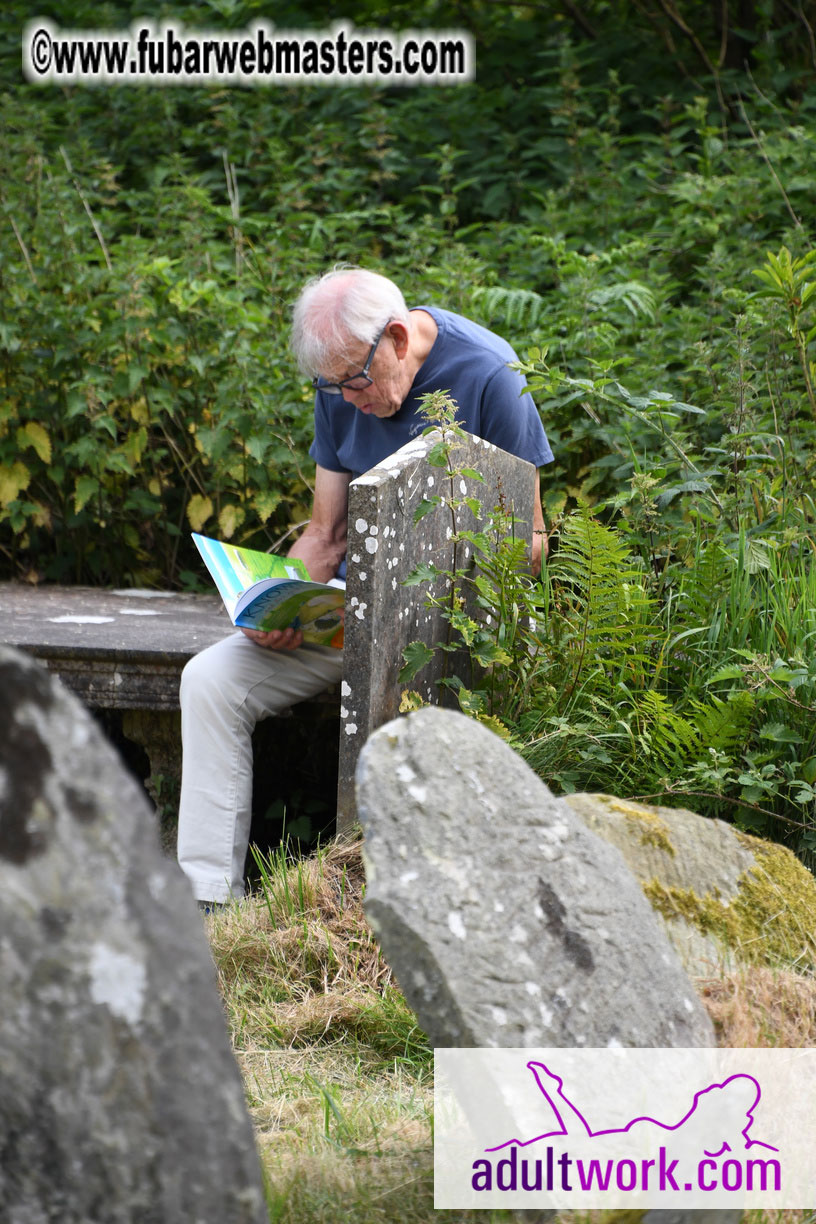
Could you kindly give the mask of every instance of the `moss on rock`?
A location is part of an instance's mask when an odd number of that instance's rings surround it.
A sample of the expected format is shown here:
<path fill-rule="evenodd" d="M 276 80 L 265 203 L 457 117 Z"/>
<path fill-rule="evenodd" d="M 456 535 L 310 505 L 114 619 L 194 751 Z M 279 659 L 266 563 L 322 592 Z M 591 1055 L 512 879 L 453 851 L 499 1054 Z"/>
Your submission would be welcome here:
<path fill-rule="evenodd" d="M 662 850 L 674 857 L 676 852 L 671 840 L 669 827 L 654 808 L 649 808 L 643 805 L 627 802 L 607 796 L 599 796 L 598 798 L 606 801 L 606 805 L 610 810 L 622 814 L 632 829 L 637 831 L 638 838 L 642 845 L 650 845 Z"/>
<path fill-rule="evenodd" d="M 743 960 L 770 965 L 785 965 L 812 972 L 816 969 L 816 880 L 787 848 L 737 832 L 738 839 L 754 856 L 756 864 L 740 876 L 737 896 L 727 904 L 710 892 L 701 897 L 691 889 L 667 887 L 655 878 L 643 884 L 643 889 L 652 906 L 667 919 L 682 920 L 721 940 Z"/>

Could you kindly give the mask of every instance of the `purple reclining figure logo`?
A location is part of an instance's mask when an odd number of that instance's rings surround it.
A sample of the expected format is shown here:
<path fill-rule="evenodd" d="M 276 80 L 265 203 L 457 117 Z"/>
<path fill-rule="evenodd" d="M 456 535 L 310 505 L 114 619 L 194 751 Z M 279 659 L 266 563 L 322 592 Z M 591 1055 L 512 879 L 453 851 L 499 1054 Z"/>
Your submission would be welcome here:
<path fill-rule="evenodd" d="M 696 1144 L 705 1156 L 715 1159 L 726 1152 L 735 1150 L 731 1143 L 740 1144 L 735 1135 L 741 1135 L 743 1148 L 761 1147 L 774 1152 L 780 1150 L 748 1135 L 754 1121 L 754 1111 L 761 1098 L 761 1089 L 758 1081 L 751 1075 L 738 1073 L 695 1093 L 691 1107 L 677 1123 L 669 1124 L 647 1116 L 636 1117 L 622 1127 L 593 1131 L 584 1116 L 565 1094 L 562 1079 L 541 1062 L 529 1061 L 526 1066 L 532 1071 L 541 1092 L 549 1104 L 559 1124 L 559 1129 L 545 1132 L 528 1140 L 514 1138 L 484 1150 L 492 1152 L 513 1146 L 526 1147 L 545 1139 L 579 1136 L 592 1139 L 615 1135 L 631 1134 L 634 1126 L 648 1125 L 667 1133 L 684 1132 L 684 1137 L 693 1131 Z M 727 1112 L 727 1136 L 721 1133 L 723 1108 Z M 565 1116 L 572 1119 L 577 1128 L 571 1130 Z M 714 1133 L 708 1133 L 713 1124 Z"/>

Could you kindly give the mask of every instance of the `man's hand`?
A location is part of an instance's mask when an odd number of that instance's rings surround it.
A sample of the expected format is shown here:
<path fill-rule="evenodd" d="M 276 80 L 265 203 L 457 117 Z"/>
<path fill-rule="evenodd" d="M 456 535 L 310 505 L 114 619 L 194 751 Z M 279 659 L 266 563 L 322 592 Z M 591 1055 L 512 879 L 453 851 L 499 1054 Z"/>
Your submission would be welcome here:
<path fill-rule="evenodd" d="M 301 646 L 303 642 L 303 632 L 289 627 L 283 630 L 274 630 L 267 632 L 241 627 L 242 632 L 253 642 L 266 649 L 291 651 Z"/>

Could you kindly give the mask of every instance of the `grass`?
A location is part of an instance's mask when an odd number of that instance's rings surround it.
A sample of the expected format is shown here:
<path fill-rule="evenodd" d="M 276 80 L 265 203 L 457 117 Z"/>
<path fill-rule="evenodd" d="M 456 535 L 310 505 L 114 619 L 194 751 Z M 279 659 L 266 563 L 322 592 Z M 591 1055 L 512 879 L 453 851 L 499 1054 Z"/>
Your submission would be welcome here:
<path fill-rule="evenodd" d="M 307 859 L 290 860 L 284 847 L 258 862 L 261 880 L 255 896 L 222 912 L 210 929 L 214 955 L 237 1049 L 300 1048 L 317 1042 L 322 1049 L 339 1043 L 361 1060 L 367 1072 L 406 1064 L 418 1074 L 430 1070 L 433 1055 L 362 917 L 363 873 L 360 848 L 336 843 Z"/>
<path fill-rule="evenodd" d="M 346 1224 L 424 1224 L 438 1217 L 433 1209 L 433 1056 L 363 916 L 364 877 L 360 844 L 332 843 L 307 860 L 290 858 L 285 847 L 257 860 L 260 882 L 255 894 L 206 919 L 235 1052 L 242 1073 L 265 1176 L 270 1221 L 288 1224 L 335 1224 L 341 1215 Z M 722 1046 L 816 1046 L 816 981 L 788 970 L 757 967 L 697 982 Z M 751 1212 L 744 1224 L 816 1224 L 815 1212 Z M 509 1211 L 445 1212 L 448 1224 L 493 1224 L 519 1218 Z M 615 1212 L 574 1216 L 574 1224 L 618 1224 Z M 526 1224 L 536 1223 L 536 1212 L 524 1212 Z"/>

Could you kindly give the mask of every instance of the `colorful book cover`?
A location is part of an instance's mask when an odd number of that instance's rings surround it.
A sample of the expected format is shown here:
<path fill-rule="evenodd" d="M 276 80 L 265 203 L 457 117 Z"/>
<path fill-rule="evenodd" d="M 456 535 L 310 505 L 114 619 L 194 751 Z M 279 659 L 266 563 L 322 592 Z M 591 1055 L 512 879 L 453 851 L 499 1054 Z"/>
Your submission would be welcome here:
<path fill-rule="evenodd" d="M 344 590 L 341 585 L 312 582 L 304 563 L 296 558 L 282 557 L 221 542 L 192 532 L 192 537 L 220 593 L 233 625 L 267 631 L 291 627 L 302 630 L 305 642 L 341 647 L 343 643 L 343 620 Z"/>

